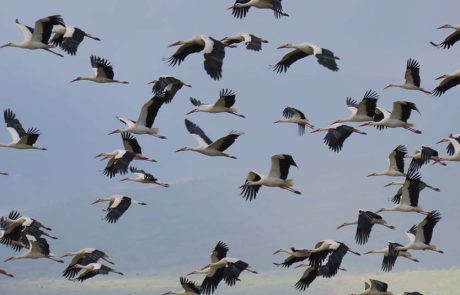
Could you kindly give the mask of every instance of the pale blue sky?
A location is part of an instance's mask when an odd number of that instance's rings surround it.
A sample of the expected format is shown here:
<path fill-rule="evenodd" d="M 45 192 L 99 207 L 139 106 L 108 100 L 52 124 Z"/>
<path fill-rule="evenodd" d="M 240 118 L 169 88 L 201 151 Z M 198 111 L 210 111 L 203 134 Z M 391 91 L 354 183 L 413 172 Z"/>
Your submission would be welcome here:
<path fill-rule="evenodd" d="M 9 1 L 0 12 L 0 44 L 21 40 L 22 35 L 14 23 L 15 18 L 28 25 L 47 15 L 62 14 L 65 21 L 101 38 L 101 42 L 86 40 L 81 44 L 77 56 L 60 58 L 45 52 L 7 48 L 0 50 L 2 93 L 0 109 L 12 108 L 25 127 L 38 127 L 42 134 L 38 143 L 50 150 L 44 152 L 1 149 L 0 170 L 11 174 L 0 178 L 2 190 L 1 214 L 15 208 L 49 225 L 60 240 L 50 242 L 53 252 L 59 255 L 85 247 L 96 247 L 106 251 L 128 279 L 138 276 L 151 277 L 153 283 L 168 276 L 164 291 L 178 285 L 176 278 L 206 263 L 216 242 L 222 240 L 229 244 L 231 256 L 247 260 L 262 273 L 290 277 L 289 282 L 276 288 L 276 293 L 297 294 L 292 285 L 302 272 L 277 269 L 271 263 L 284 257 L 271 257 L 273 250 L 287 246 L 310 247 L 321 239 L 337 239 L 362 252 L 383 247 L 388 240 L 407 242 L 404 232 L 423 217 L 416 214 L 386 213 L 383 217 L 398 227 L 395 231 L 376 228 L 368 244 L 362 247 L 354 244 L 354 227 L 336 231 L 336 226 L 355 217 L 358 208 L 376 209 L 391 205 L 388 201 L 397 188 L 382 188 L 389 178 L 366 178 L 367 173 L 384 170 L 388 153 L 399 144 L 405 144 L 411 153 L 422 144 L 433 146 L 436 141 L 452 132 L 458 133 L 459 88 L 454 88 L 440 98 L 400 89 L 381 90 L 388 84 L 402 82 L 406 61 L 410 56 L 421 63 L 422 87 L 432 89 L 437 85 L 436 76 L 458 69 L 459 44 L 448 51 L 434 48 L 428 42 L 442 40 L 450 31 L 435 28 L 446 23 L 458 23 L 458 1 L 282 1 L 290 17 L 276 20 L 270 11 L 251 10 L 244 20 L 235 20 L 227 9 L 233 1 L 60 1 L 39 1 Z M 152 95 L 148 82 L 162 74 L 173 75 L 194 86 L 180 91 L 172 103 L 161 108 L 155 124 L 169 139 L 138 136 L 145 154 L 156 159 L 158 163 L 134 163 L 172 186 L 168 189 L 133 183 L 120 183 L 101 174 L 104 164 L 93 158 L 97 153 L 122 147 L 119 135 L 106 136 L 108 132 L 121 126 L 114 116 L 121 115 L 136 119 L 141 106 Z M 359 100 L 367 89 L 373 89 L 381 95 L 379 105 L 391 110 L 393 100 L 409 100 L 416 103 L 422 115 L 413 114 L 410 121 L 424 133 L 418 136 L 405 130 L 388 130 L 381 132 L 369 127 L 367 136 L 353 135 L 345 143 L 343 151 L 338 154 L 331 152 L 322 142 L 324 134 L 309 134 L 299 137 L 295 126 L 273 124 L 287 105 L 301 109 L 314 125 L 323 126 L 348 115 L 344 100 L 349 96 Z M 433 240 L 446 254 L 414 252 L 420 264 L 399 260 L 394 271 L 459 267 L 458 211 L 460 205 L 455 177 L 460 166 L 450 162 L 447 167 L 431 166 L 421 170 L 425 182 L 441 188 L 441 193 L 423 191 L 421 205 L 428 210 L 439 209 L 444 217 L 435 230 Z M 237 91 L 236 107 L 247 119 L 226 115 L 193 114 L 187 117 L 201 127 L 213 140 L 235 129 L 246 133 L 228 150 L 239 160 L 210 158 L 194 153 L 173 153 L 178 148 L 196 144 L 184 127 L 184 114 L 193 107 L 188 100 L 190 96 L 209 102 L 216 100 L 221 87 Z M 222 80 L 215 82 L 203 70 L 201 53 L 189 56 L 181 66 L 172 68 L 161 59 L 175 52 L 168 44 L 202 33 L 219 39 L 240 32 L 248 32 L 270 40 L 258 54 L 240 47 L 226 50 Z M 249 203 L 240 198 L 238 189 L 250 169 L 268 173 L 271 154 L 291 153 L 298 165 L 290 174 L 303 194 L 299 196 L 277 189 L 262 188 L 256 201 Z M 295 63 L 286 74 L 276 75 L 268 68 L 289 51 L 274 49 L 282 44 L 310 42 L 331 50 L 340 57 L 338 74 L 327 70 L 310 57 Z M 0 266 L 16 274 L 18 280 L 0 278 L 0 294 L 38 294 L 34 289 L 21 289 L 22 280 L 37 281 L 58 278 L 64 266 L 48 261 L 15 261 Z M 89 206 L 95 198 L 114 193 L 124 194 L 149 204 L 145 207 L 133 207 L 114 225 L 102 221 L 102 206 Z M 91 74 L 89 57 L 92 53 L 106 58 L 113 63 L 116 78 L 129 81 L 130 85 L 101 85 L 83 81 L 69 84 L 75 76 Z M 378 273 L 381 256 L 347 257 L 343 261 L 352 274 Z M 238 287 L 250 294 L 273 293 L 250 283 L 250 274 L 244 274 Z M 87 289 L 61 279 L 63 290 L 70 294 L 86 294 Z M 345 293 L 356 292 L 362 288 L 362 279 L 352 275 L 353 283 Z M 9 142 L 7 129 L 0 127 L 0 142 Z M 0 258 L 13 255 L 9 249 L 0 246 Z M 97 278 L 84 284 L 92 286 L 105 278 Z M 310 294 L 320 294 L 320 288 L 312 285 Z M 43 284 L 44 295 L 55 292 Z M 128 294 L 152 294 L 138 289 Z M 338 282 L 330 279 L 321 288 Z M 437 149 L 445 155 L 444 145 Z M 221 293 L 232 292 L 222 287 Z"/>

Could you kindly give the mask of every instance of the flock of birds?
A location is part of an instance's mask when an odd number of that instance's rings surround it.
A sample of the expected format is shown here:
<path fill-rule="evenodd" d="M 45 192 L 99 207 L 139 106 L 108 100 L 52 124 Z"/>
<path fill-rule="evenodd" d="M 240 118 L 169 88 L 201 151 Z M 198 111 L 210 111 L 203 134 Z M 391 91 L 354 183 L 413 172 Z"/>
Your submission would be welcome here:
<path fill-rule="evenodd" d="M 407 231 L 409 241 L 405 244 L 390 241 L 383 249 L 371 250 L 363 254 L 383 254 L 381 270 L 387 272 L 392 270 L 399 256 L 418 263 L 410 251 L 425 250 L 442 253 L 431 241 L 434 228 L 441 219 L 441 215 L 437 210 L 427 211 L 419 205 L 420 192 L 424 189 L 440 190 L 422 181 L 419 170 L 428 163 L 446 165 L 445 161 L 460 161 L 460 135 L 451 134 L 437 143 L 447 143 L 447 156 L 441 156 L 433 147 L 424 146 L 411 156 L 404 145 L 397 146 L 388 156 L 389 166 L 384 170 L 367 176 L 404 177 L 402 181 L 388 183 L 400 187 L 392 200 L 395 205 L 375 212 L 362 209 L 358 210 L 356 219 L 339 225 L 337 229 L 356 225 L 355 240 L 359 246 L 368 243 L 373 226 L 377 225 L 394 230 L 395 226 L 388 223 L 379 213 L 385 211 L 418 212 L 424 217 Z M 174 77 L 164 75 L 151 82 L 153 95 L 142 107 L 137 120 L 117 117 L 126 127 L 112 130 L 109 134 L 120 133 L 123 147 L 109 152 L 102 152 L 95 157 L 107 161 L 103 174 L 110 178 L 130 172 L 135 176 L 119 180 L 153 184 L 168 188 L 168 184 L 160 181 L 150 173 L 132 166 L 133 160 L 157 162 L 142 153 L 142 148 L 134 135 L 149 135 L 162 139 L 166 138 L 153 124 L 161 106 L 171 103 L 180 88 L 192 86 Z M 113 265 L 107 254 L 101 250 L 89 248 L 67 253 L 58 259 L 51 251 L 47 239 L 58 239 L 50 234 L 51 228 L 32 218 L 22 215 L 15 210 L 0 219 L 0 243 L 16 251 L 27 250 L 22 255 L 12 256 L 6 260 L 46 258 L 62 264 L 64 256 L 73 258 L 61 274 L 67 279 L 81 282 L 100 274 L 123 273 L 100 262 L 102 260 Z M 391 112 L 377 105 L 380 96 L 374 90 L 368 90 L 359 102 L 351 98 L 345 100 L 350 113 L 349 117 L 336 120 L 329 127 L 319 128 L 314 127 L 301 110 L 287 106 L 282 112 L 283 119 L 273 122 L 297 124 L 299 135 L 304 135 L 307 126 L 312 133 L 325 131 L 324 143 L 334 152 L 340 152 L 346 139 L 354 133 L 365 135 L 363 131 L 344 123 L 361 123 L 360 127 L 373 126 L 380 130 L 387 128 L 403 128 L 418 134 L 422 133 L 408 121 L 413 111 L 420 113 L 415 103 L 408 101 L 394 101 Z M 274 265 L 287 268 L 297 263 L 296 268 L 306 268 L 294 287 L 300 291 L 305 291 L 317 277 L 332 278 L 342 271 L 342 261 L 347 253 L 361 255 L 342 242 L 333 240 L 323 240 L 308 248 L 282 248 L 272 254 L 284 253 L 288 255 L 283 261 Z M 180 46 L 174 54 L 166 60 L 172 66 L 179 66 L 191 53 L 204 52 L 204 70 L 214 80 L 220 79 L 223 73 L 222 68 L 226 48 L 232 48 L 242 41 L 249 50 L 260 51 L 267 40 L 248 33 L 240 33 L 220 40 L 204 35 L 197 35 L 187 40 L 173 43 L 169 47 Z M 100 40 L 78 28 L 66 26 L 61 16 L 54 15 L 37 20 L 33 28 L 16 21 L 25 38 L 22 43 L 6 43 L 3 47 L 16 47 L 28 49 L 41 49 L 62 57 L 63 55 L 52 50 L 58 47 L 70 55 L 75 55 L 80 44 L 85 37 Z M 184 277 L 180 277 L 181 292 L 170 291 L 164 294 L 213 294 L 222 280 L 229 286 L 236 285 L 243 271 L 258 274 L 248 263 L 240 259 L 227 257 L 228 245 L 220 240 L 211 253 L 211 263 L 186 275 L 205 274 L 203 282 L 199 285 Z M 241 186 L 241 196 L 248 201 L 255 200 L 262 186 L 280 188 L 296 194 L 302 193 L 293 187 L 294 181 L 288 177 L 290 167 L 297 165 L 292 155 L 278 154 L 271 157 L 271 167 L 267 176 L 251 170 Z M 191 151 L 212 157 L 218 156 L 238 159 L 225 152 L 244 134 L 234 130 L 212 141 L 200 127 L 189 119 L 185 119 L 185 126 L 199 146 L 180 148 L 176 152 Z M 332 71 L 338 71 L 338 58 L 333 52 L 310 43 L 284 44 L 278 48 L 288 48 L 293 49 L 271 68 L 277 73 L 283 73 L 295 62 L 310 55 L 314 55 L 319 64 Z M 419 62 L 411 58 L 407 60 L 404 83 L 388 85 L 384 88 L 397 87 L 439 96 L 460 83 L 460 70 L 438 77 L 443 80 L 432 92 L 421 87 Z M 4 118 L 12 142 L 0 145 L 6 148 L 47 150 L 35 145 L 40 135 L 38 128 L 25 129 L 12 109 L 5 109 Z M 217 113 L 227 113 L 242 118 L 246 117 L 234 108 L 236 93 L 229 89 L 222 89 L 215 103 L 204 103 L 195 98 L 189 98 L 193 108 L 187 115 L 198 112 Z M 235 18 L 245 18 L 250 8 L 271 9 L 276 19 L 289 15 L 283 10 L 281 0 L 237 0 L 230 8 Z M 115 223 L 134 204 L 147 204 L 119 194 L 96 199 L 93 203 L 108 202 L 105 219 L 108 223 Z M 70 82 L 87 80 L 99 83 L 129 83 L 115 78 L 112 64 L 103 58 L 91 54 L 90 61 L 95 75 L 86 77 L 79 76 Z M 369 278 L 362 295 L 391 294 L 386 283 Z M 449 28 L 454 30 L 441 44 L 430 43 L 434 46 L 448 49 L 460 40 L 460 26 L 445 25 L 438 28 Z M 405 169 L 405 158 L 412 159 L 409 168 Z M 13 277 L 10 273 L 0 269 L 1 274 Z M 422 294 L 417 292 L 405 292 L 406 295 Z"/>

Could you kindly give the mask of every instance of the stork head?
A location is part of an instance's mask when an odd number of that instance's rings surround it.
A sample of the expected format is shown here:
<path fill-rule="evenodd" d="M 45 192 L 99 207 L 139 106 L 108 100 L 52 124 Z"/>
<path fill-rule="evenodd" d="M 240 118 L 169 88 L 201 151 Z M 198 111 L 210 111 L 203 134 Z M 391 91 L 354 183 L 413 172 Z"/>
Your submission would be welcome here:
<path fill-rule="evenodd" d="M 185 114 L 186 115 L 192 114 L 192 113 L 196 112 L 200 111 L 199 110 L 195 108 L 195 109 L 192 110 Z"/>
<path fill-rule="evenodd" d="M 277 47 L 277 49 L 288 48 L 293 48 L 293 44 L 289 43 L 288 43 L 286 44 L 285 44 L 281 46 Z"/>
<path fill-rule="evenodd" d="M 77 81 L 82 80 L 82 78 L 83 77 L 79 76 L 69 82 L 70 83 Z"/>
<path fill-rule="evenodd" d="M 371 254 L 375 252 L 375 250 L 372 250 L 368 251 L 362 254 L 364 255 Z"/>
<path fill-rule="evenodd" d="M 394 84 L 390 84 L 388 85 L 382 89 L 386 89 L 391 87 L 395 87 L 395 85 Z"/>
<path fill-rule="evenodd" d="M 10 43 L 7 43 L 1 46 L 0 48 L 9 47 L 13 46 L 13 43 L 9 42 Z"/>
<path fill-rule="evenodd" d="M 93 203 L 90 204 L 93 205 L 97 203 L 104 202 L 105 200 L 101 198 L 97 198 Z"/>
<path fill-rule="evenodd" d="M 187 147 L 184 147 L 175 151 L 176 152 L 188 151 L 191 149 Z"/>
<path fill-rule="evenodd" d="M 100 153 L 93 158 L 95 159 L 101 157 L 101 161 L 107 159 L 109 156 L 107 153 L 103 152 L 101 153 Z"/>
<path fill-rule="evenodd" d="M 450 140 L 448 138 L 444 138 L 439 141 L 435 143 L 438 144 L 445 142 L 448 142 Z"/>

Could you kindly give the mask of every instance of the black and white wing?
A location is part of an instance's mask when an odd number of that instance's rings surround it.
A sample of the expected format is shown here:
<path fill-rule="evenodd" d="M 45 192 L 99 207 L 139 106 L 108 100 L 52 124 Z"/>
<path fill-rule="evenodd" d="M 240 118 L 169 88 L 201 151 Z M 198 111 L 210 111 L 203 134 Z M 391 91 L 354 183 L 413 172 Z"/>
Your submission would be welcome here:
<path fill-rule="evenodd" d="M 107 60 L 103 58 L 95 56 L 96 55 L 91 55 L 90 57 L 91 65 L 97 77 L 111 79 L 115 78 L 114 77 L 114 73 L 113 68 L 110 62 Z"/>
<path fill-rule="evenodd" d="M 285 180 L 287 179 L 290 167 L 290 166 L 294 166 L 297 167 L 297 165 L 294 160 L 292 156 L 287 154 L 279 154 L 271 157 L 271 166 L 270 171 L 268 177 L 279 178 Z"/>
<path fill-rule="evenodd" d="M 222 70 L 223 60 L 225 56 L 225 45 L 221 42 L 211 37 L 201 36 L 202 40 L 206 43 L 203 50 L 204 54 L 204 69 L 213 80 L 219 80 L 222 76 Z"/>
<path fill-rule="evenodd" d="M 249 186 L 250 185 L 243 185 L 242 188 L 240 195 L 241 195 L 248 201 L 256 200 L 255 199 L 260 189 L 261 185 Z M 259 181 L 261 178 L 260 174 L 257 173 L 253 171 L 250 171 L 247 176 L 246 179 L 245 184 L 247 184 L 249 181 L 254 182 Z"/>
<path fill-rule="evenodd" d="M 208 146 L 212 144 L 212 140 L 208 137 L 200 127 L 191 121 L 187 119 L 185 119 L 185 124 L 188 131 L 194 138 L 200 146 Z"/>
<path fill-rule="evenodd" d="M 283 56 L 283 57 L 277 64 L 272 67 L 275 72 L 280 73 L 286 72 L 289 67 L 294 63 L 300 59 L 304 58 L 310 55 L 312 55 L 300 50 L 296 49 L 292 51 Z"/>
<path fill-rule="evenodd" d="M 110 203 L 107 209 L 107 214 L 105 218 L 106 222 L 113 223 L 117 222 L 120 217 L 127 211 L 131 204 L 131 198 L 124 196 L 120 198 L 115 200 L 111 205 Z"/>

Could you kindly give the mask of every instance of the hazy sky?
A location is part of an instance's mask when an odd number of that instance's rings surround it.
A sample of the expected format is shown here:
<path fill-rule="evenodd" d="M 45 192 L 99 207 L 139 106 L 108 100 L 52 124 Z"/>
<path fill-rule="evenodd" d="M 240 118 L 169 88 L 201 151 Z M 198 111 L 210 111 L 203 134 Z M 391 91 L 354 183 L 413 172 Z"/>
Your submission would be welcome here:
<path fill-rule="evenodd" d="M 439 98 L 400 89 L 381 90 L 388 84 L 402 82 L 407 58 L 416 58 L 421 64 L 422 88 L 433 89 L 437 84 L 436 77 L 459 68 L 459 44 L 448 50 L 435 49 L 428 41 L 442 41 L 450 31 L 435 29 L 446 23 L 458 24 L 458 1 L 283 1 L 284 9 L 291 16 L 276 20 L 270 11 L 250 10 L 245 20 L 234 19 L 227 9 L 234 1 L 47 1 L 18 1 L 4 4 L 0 12 L 0 43 L 21 41 L 22 35 L 14 23 L 15 18 L 32 27 L 35 20 L 48 15 L 61 14 L 66 22 L 101 38 L 101 42 L 86 39 L 80 46 L 77 56 L 61 58 L 45 52 L 7 48 L 0 50 L 2 93 L 0 109 L 12 108 L 25 127 L 38 127 L 42 134 L 37 144 L 49 148 L 47 152 L 1 149 L 0 170 L 11 174 L 0 178 L 2 190 L 1 215 L 16 209 L 49 225 L 60 240 L 50 242 L 53 252 L 59 255 L 85 247 L 95 247 L 107 252 L 125 277 L 96 278 L 79 285 L 59 278 L 64 266 L 50 261 L 12 261 L 0 265 L 16 275 L 16 280 L 0 277 L 0 294 L 22 294 L 105 294 L 108 286 L 129 286 L 120 291 L 109 289 L 112 294 L 160 294 L 179 287 L 178 277 L 206 264 L 216 242 L 223 239 L 230 247 L 230 256 L 247 260 L 261 275 L 242 274 L 242 281 L 234 288 L 220 287 L 218 294 L 298 294 L 292 286 L 302 274 L 300 270 L 277 269 L 271 262 L 284 259 L 282 255 L 274 257 L 270 253 L 281 247 L 313 247 L 317 240 L 332 239 L 345 242 L 356 251 L 383 248 L 388 240 L 406 243 L 405 231 L 423 218 L 419 214 L 385 213 L 384 218 L 398 227 L 395 231 L 376 227 L 367 246 L 357 246 L 354 242 L 354 228 L 334 229 L 341 223 L 355 218 L 358 208 L 375 209 L 387 206 L 397 187 L 383 188 L 384 184 L 396 179 L 364 177 L 370 173 L 386 169 L 388 152 L 402 143 L 413 153 L 421 144 L 435 147 L 444 155 L 445 147 L 434 143 L 451 133 L 457 133 L 460 88 L 454 88 Z M 363 281 L 370 276 L 385 279 L 395 291 L 416 290 L 428 294 L 444 294 L 453 291 L 452 277 L 458 277 L 460 263 L 458 210 L 460 205 L 455 177 L 460 169 L 456 162 L 445 167 L 431 166 L 421 170 L 424 181 L 441 189 L 440 193 L 424 190 L 420 204 L 427 210 L 439 209 L 443 218 L 435 229 L 433 241 L 446 254 L 414 252 L 420 263 L 398 260 L 393 274 L 378 277 L 382 256 L 345 257 L 343 264 L 349 271 L 333 279 L 315 282 L 309 290 L 309 294 L 345 294 L 362 291 Z M 119 135 L 106 134 L 123 125 L 114 117 L 119 114 L 136 120 L 141 106 L 152 96 L 148 82 L 162 74 L 170 74 L 192 85 L 180 91 L 171 104 L 162 107 L 154 123 L 168 139 L 138 136 L 144 154 L 157 159 L 158 163 L 134 163 L 172 186 L 168 189 L 134 183 L 120 183 L 101 174 L 104 163 L 93 159 L 96 154 L 122 147 Z M 416 103 L 422 115 L 414 113 L 410 120 L 424 133 L 417 135 L 405 130 L 385 130 L 367 129 L 368 135 L 351 135 L 338 155 L 323 145 L 323 134 L 308 134 L 299 138 L 296 126 L 273 124 L 287 105 L 301 109 L 314 125 L 325 126 L 348 115 L 345 103 L 346 96 L 360 99 L 369 88 L 380 93 L 379 106 L 390 109 L 394 100 L 408 100 Z M 184 114 L 193 108 L 188 99 L 191 95 L 205 102 L 214 102 L 223 87 L 237 91 L 236 108 L 248 118 L 244 119 L 228 115 L 193 114 L 188 116 L 214 140 L 234 129 L 246 133 L 227 151 L 240 159 L 210 158 L 192 152 L 174 153 L 179 147 L 196 145 L 184 127 Z M 261 52 L 247 51 L 243 45 L 226 51 L 222 79 L 215 82 L 203 71 L 203 54 L 190 55 L 181 66 L 172 68 L 161 59 L 175 52 L 166 45 L 202 33 L 219 39 L 240 32 L 248 32 L 269 40 Z M 277 189 L 262 188 L 256 200 L 250 203 L 240 197 L 238 188 L 250 170 L 268 173 L 271 155 L 278 153 L 292 154 L 299 167 L 290 173 L 301 196 Z M 280 44 L 310 42 L 331 50 L 340 57 L 338 74 L 327 70 L 310 57 L 295 63 L 286 74 L 276 74 L 268 68 L 279 61 L 288 50 L 275 50 Z M 102 222 L 104 205 L 89 206 L 95 198 L 115 193 L 123 194 L 148 203 L 145 207 L 132 206 L 116 225 Z M 129 85 L 101 85 L 85 81 L 68 84 L 76 76 L 92 74 L 89 57 L 92 53 L 113 62 L 116 78 L 129 81 Z M 0 246 L 0 258 L 14 255 L 10 249 Z M 0 142 L 10 141 L 7 130 L 1 127 Z M 413 278 L 416 273 L 421 278 L 401 281 L 400 276 Z"/>

